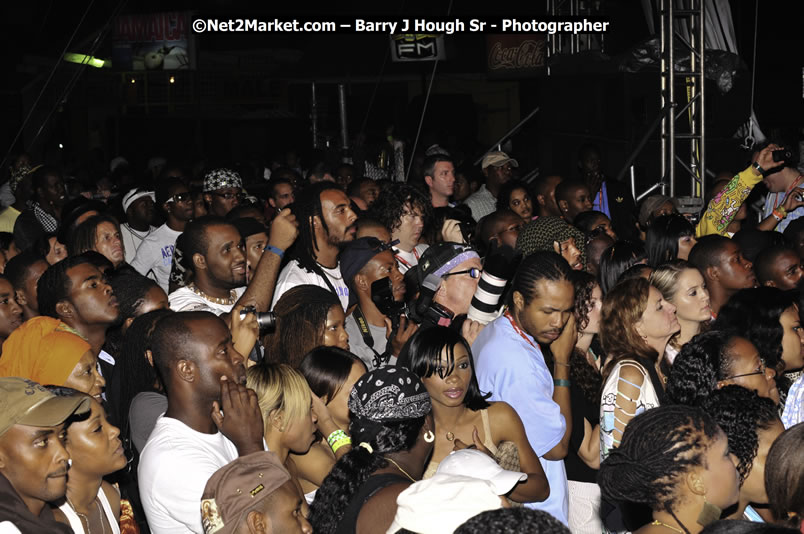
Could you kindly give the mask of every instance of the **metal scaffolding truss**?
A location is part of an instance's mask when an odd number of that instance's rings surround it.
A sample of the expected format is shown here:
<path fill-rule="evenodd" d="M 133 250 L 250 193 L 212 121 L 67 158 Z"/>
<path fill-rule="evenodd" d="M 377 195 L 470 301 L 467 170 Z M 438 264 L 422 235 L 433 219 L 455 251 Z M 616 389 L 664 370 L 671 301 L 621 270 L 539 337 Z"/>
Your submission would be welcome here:
<path fill-rule="evenodd" d="M 661 94 L 663 115 L 661 128 L 662 178 L 660 185 L 663 194 L 668 194 L 665 188 L 669 187 L 669 195 L 675 197 L 677 186 L 687 176 L 690 180 L 689 196 L 702 200 L 705 190 L 705 135 L 704 114 L 705 108 L 704 85 L 704 0 L 660 0 L 661 40 Z"/>

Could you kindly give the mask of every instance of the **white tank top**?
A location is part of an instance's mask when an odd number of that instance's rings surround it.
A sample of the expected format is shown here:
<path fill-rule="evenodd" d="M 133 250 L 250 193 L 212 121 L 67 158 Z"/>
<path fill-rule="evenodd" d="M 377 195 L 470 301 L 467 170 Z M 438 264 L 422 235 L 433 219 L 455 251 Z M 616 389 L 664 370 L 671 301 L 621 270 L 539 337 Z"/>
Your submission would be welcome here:
<path fill-rule="evenodd" d="M 78 515 L 66 501 L 58 507 L 67 518 L 72 529 L 77 534 L 86 534 L 83 523 Z M 100 487 L 97 496 L 102 506 L 102 508 L 111 527 L 113 534 L 120 534 L 120 529 L 118 521 L 114 516 L 109 502 L 102 487 Z"/>

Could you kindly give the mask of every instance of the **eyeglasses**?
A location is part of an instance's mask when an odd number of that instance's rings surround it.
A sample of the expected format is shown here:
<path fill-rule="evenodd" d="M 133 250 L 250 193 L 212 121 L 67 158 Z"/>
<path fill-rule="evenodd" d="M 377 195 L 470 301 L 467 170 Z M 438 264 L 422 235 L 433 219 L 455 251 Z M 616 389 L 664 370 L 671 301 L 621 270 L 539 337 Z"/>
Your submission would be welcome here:
<path fill-rule="evenodd" d="M 446 278 L 452 276 L 464 274 L 468 274 L 471 278 L 476 279 L 480 278 L 482 274 L 482 269 L 476 268 L 471 268 L 466 270 L 456 272 L 452 272 L 444 274 L 441 278 Z"/>
<path fill-rule="evenodd" d="M 766 365 L 765 360 L 761 358 L 759 368 L 753 372 L 736 375 L 730 376 L 722 379 L 722 381 L 743 377 L 751 376 L 756 375 L 764 375 L 767 369 Z"/>
<path fill-rule="evenodd" d="M 169 198 L 166 202 L 169 203 L 173 203 L 186 202 L 191 200 L 191 193 L 188 192 L 184 193 L 180 193 L 176 194 Z"/>
<path fill-rule="evenodd" d="M 246 196 L 242 193 L 237 193 L 227 192 L 225 193 L 213 192 L 213 194 L 219 197 L 223 198 L 227 200 L 231 200 L 236 198 L 238 199 L 242 199 Z"/>

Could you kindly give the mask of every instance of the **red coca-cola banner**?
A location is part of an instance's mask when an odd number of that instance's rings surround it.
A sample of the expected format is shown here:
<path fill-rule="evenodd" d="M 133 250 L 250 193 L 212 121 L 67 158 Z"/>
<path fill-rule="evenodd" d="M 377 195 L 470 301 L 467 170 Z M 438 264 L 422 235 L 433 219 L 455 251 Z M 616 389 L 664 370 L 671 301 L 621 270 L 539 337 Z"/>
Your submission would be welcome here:
<path fill-rule="evenodd" d="M 543 74 L 546 63 L 546 39 L 544 35 L 534 34 L 514 35 L 504 34 L 487 35 L 487 68 L 490 75 L 504 77 L 519 77 Z"/>

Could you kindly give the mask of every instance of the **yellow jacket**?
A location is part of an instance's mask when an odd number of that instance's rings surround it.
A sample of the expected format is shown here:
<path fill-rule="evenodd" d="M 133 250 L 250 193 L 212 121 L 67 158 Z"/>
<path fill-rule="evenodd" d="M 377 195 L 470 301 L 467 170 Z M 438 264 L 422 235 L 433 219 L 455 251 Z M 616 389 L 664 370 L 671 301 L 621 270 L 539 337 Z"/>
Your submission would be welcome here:
<path fill-rule="evenodd" d="M 754 174 L 752 167 L 749 167 L 733 177 L 731 181 L 710 201 L 704 214 L 696 228 L 696 237 L 700 238 L 705 235 L 716 234 L 727 236 L 726 229 L 754 187 L 762 180 L 762 176 Z"/>

